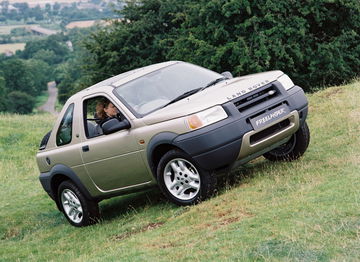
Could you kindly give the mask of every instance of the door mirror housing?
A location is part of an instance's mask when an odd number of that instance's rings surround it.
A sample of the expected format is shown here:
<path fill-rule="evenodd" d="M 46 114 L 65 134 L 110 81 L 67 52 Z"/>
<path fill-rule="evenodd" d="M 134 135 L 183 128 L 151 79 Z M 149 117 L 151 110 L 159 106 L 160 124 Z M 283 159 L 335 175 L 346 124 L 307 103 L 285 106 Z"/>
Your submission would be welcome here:
<path fill-rule="evenodd" d="M 104 123 L 102 126 L 103 133 L 106 135 L 114 133 L 121 130 L 128 129 L 132 126 L 131 125 L 130 122 L 126 119 L 125 119 L 121 121 L 120 120 L 116 118 L 112 118 Z"/>
<path fill-rule="evenodd" d="M 234 78 L 233 77 L 232 73 L 228 71 L 224 71 L 226 72 L 223 72 L 220 74 L 229 79 L 230 79 Z"/>

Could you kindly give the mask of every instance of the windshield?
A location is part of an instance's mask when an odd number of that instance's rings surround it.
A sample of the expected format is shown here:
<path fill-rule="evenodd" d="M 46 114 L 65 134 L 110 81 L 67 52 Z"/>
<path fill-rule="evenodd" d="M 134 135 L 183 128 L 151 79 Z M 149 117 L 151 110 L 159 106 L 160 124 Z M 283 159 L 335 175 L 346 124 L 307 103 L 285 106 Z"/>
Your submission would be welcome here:
<path fill-rule="evenodd" d="M 207 69 L 194 65 L 186 63 L 178 63 L 173 65 L 163 68 L 148 74 L 115 88 L 115 94 L 119 96 L 129 105 L 131 110 L 137 115 L 143 116 L 166 105 L 171 101 L 183 94 L 189 91 L 206 86 L 210 82 L 222 77 L 222 75 Z"/>

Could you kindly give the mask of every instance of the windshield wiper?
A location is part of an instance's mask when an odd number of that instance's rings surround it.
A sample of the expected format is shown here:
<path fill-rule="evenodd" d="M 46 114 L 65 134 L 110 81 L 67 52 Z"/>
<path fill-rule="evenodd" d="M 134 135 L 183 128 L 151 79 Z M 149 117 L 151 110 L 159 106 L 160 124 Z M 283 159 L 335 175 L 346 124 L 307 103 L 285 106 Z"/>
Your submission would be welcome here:
<path fill-rule="evenodd" d="M 224 76 L 225 77 L 218 78 L 210 82 L 205 86 L 200 89 L 199 91 L 201 91 L 220 82 L 228 79 L 228 78 Z"/>
<path fill-rule="evenodd" d="M 196 93 L 201 90 L 203 89 L 201 88 L 197 88 L 193 89 L 182 94 L 172 100 L 163 106 L 164 107 L 168 106 L 168 105 L 176 102 L 191 95 Z"/>
<path fill-rule="evenodd" d="M 180 100 L 189 96 L 205 89 L 220 82 L 229 79 L 226 77 L 220 77 L 222 78 L 218 78 L 208 83 L 206 86 L 198 88 L 193 89 L 184 93 L 180 95 L 163 106 L 164 107 L 165 107 Z"/>

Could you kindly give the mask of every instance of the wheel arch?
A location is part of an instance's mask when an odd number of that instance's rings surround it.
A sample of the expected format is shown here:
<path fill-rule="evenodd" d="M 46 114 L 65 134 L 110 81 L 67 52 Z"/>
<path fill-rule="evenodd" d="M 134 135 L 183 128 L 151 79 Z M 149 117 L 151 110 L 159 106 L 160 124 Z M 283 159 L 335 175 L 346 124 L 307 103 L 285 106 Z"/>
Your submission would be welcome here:
<path fill-rule="evenodd" d="M 147 150 L 147 159 L 152 172 L 155 178 L 156 178 L 156 169 L 159 162 L 161 158 L 164 154 L 170 150 L 174 149 L 178 149 L 182 151 L 185 151 L 181 148 L 180 148 L 173 143 L 174 139 L 178 136 L 178 134 L 170 132 L 164 132 L 156 135 L 151 139 L 148 145 Z"/>
<path fill-rule="evenodd" d="M 72 169 L 64 165 L 60 164 L 58 164 L 53 167 L 50 172 L 51 173 L 51 177 L 50 184 L 51 193 L 53 196 L 59 210 L 61 210 L 60 204 L 57 197 L 59 184 L 60 185 L 63 181 L 69 180 L 75 184 L 88 200 L 94 200 L 86 188 L 78 177 Z"/>

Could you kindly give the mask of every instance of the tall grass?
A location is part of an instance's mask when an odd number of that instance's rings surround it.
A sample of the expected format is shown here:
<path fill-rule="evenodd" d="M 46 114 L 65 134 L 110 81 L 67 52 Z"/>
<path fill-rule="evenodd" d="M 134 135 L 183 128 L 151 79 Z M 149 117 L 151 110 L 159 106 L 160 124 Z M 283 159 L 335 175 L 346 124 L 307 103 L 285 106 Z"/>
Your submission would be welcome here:
<path fill-rule="evenodd" d="M 233 176 L 220 187 L 215 197 L 196 206 L 188 207 L 177 207 L 165 201 L 157 190 L 149 191 L 103 201 L 100 205 L 103 215 L 102 223 L 86 228 L 74 228 L 69 225 L 40 186 L 35 159 L 38 144 L 43 135 L 51 128 L 54 118 L 47 114 L 26 116 L 12 115 L 0 115 L 0 239 L 0 261 L 66 261 L 70 260 L 79 261 L 226 261 L 356 261 L 360 260 L 360 118 L 360 81 L 346 86 L 329 88 L 309 96 L 310 106 L 308 122 L 311 130 L 311 142 L 308 150 L 299 161 L 288 163 L 274 163 L 260 158 L 233 172 Z"/>

